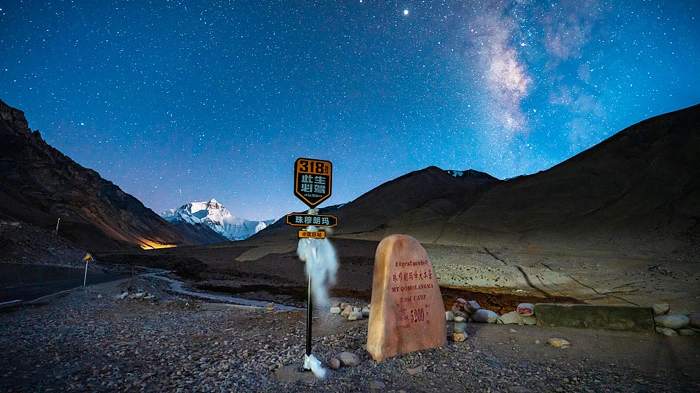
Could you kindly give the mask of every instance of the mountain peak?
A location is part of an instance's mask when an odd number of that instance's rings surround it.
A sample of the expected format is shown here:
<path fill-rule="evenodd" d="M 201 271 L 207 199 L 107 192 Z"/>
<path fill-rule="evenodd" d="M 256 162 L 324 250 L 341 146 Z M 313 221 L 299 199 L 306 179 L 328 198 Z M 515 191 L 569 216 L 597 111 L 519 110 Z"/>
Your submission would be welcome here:
<path fill-rule="evenodd" d="M 191 202 L 184 205 L 177 209 L 171 209 L 164 211 L 161 215 L 164 219 L 174 224 L 179 223 L 186 223 L 194 226 L 201 225 L 207 226 L 216 232 L 230 240 L 243 240 L 262 230 L 276 220 L 257 221 L 253 221 L 235 217 L 222 205 L 213 198 L 207 202 Z"/>

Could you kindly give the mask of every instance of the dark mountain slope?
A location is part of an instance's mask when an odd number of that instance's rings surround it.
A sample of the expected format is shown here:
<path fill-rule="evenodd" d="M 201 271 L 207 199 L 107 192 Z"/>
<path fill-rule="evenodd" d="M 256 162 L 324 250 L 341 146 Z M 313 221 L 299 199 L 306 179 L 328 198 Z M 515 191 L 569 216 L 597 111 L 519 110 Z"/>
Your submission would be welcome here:
<path fill-rule="evenodd" d="M 137 200 L 109 181 L 102 179 L 97 172 L 84 168 L 46 143 L 38 132 L 30 130 L 23 112 L 10 107 L 0 100 L 0 215 L 6 219 L 22 221 L 47 229 L 55 228 L 58 218 L 60 222 L 59 234 L 90 250 L 137 246 L 147 247 L 162 244 L 191 244 L 168 223 Z"/>
<path fill-rule="evenodd" d="M 504 182 L 484 193 L 476 203 L 451 219 L 444 229 L 445 235 L 439 241 L 451 243 L 461 243 L 460 237 L 478 236 L 482 233 L 548 233 L 570 238 L 587 237 L 598 240 L 623 235 L 636 237 L 640 240 L 676 242 L 695 242 L 700 230 L 700 105 L 656 117 L 631 126 L 599 144 L 544 172 Z"/>

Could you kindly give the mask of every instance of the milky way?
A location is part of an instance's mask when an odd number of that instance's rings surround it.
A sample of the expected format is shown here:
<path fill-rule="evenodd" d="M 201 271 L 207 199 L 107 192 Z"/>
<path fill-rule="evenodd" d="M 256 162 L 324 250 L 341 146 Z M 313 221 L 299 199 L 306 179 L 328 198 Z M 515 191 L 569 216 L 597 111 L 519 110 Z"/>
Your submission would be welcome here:
<path fill-rule="evenodd" d="M 293 163 L 300 156 L 333 161 L 333 195 L 323 205 L 347 202 L 394 177 L 432 165 L 447 169 L 477 169 L 503 179 L 546 169 L 598 143 L 622 129 L 647 118 L 700 103 L 700 9 L 697 2 L 564 0 L 560 1 L 294 1 L 9 1 L 0 4 L 0 99 L 26 113 L 31 128 L 40 130 L 47 142 L 82 165 L 94 169 L 157 212 L 190 202 L 216 198 L 237 216 L 253 219 L 268 219 L 305 208 L 293 195 Z"/>

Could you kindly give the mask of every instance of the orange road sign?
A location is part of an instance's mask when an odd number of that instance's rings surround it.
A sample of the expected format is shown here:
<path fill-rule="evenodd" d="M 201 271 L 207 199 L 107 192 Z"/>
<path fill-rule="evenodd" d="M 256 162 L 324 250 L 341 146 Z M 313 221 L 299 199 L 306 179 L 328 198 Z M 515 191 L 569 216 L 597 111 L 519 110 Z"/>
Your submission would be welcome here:
<path fill-rule="evenodd" d="M 295 179 L 294 194 L 311 208 L 313 208 L 331 196 L 332 176 L 332 163 L 329 161 L 305 158 L 298 158 L 295 163 L 294 173 Z"/>
<path fill-rule="evenodd" d="M 300 239 L 301 238 L 308 238 L 325 239 L 326 235 L 327 234 L 323 231 L 314 231 L 300 230 L 298 234 Z"/>

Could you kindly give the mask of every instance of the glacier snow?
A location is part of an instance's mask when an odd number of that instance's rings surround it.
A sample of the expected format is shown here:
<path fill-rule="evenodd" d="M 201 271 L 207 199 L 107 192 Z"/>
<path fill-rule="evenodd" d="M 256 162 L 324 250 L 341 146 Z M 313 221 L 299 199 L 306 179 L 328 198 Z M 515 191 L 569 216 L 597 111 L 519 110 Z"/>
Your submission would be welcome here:
<path fill-rule="evenodd" d="M 209 226 L 211 229 L 231 240 L 243 240 L 264 229 L 277 220 L 253 221 L 235 217 L 222 205 L 214 199 L 207 202 L 192 202 L 184 205 L 177 209 L 169 209 L 161 213 L 161 217 L 172 223 L 180 221 L 192 224 L 201 224 Z"/>

